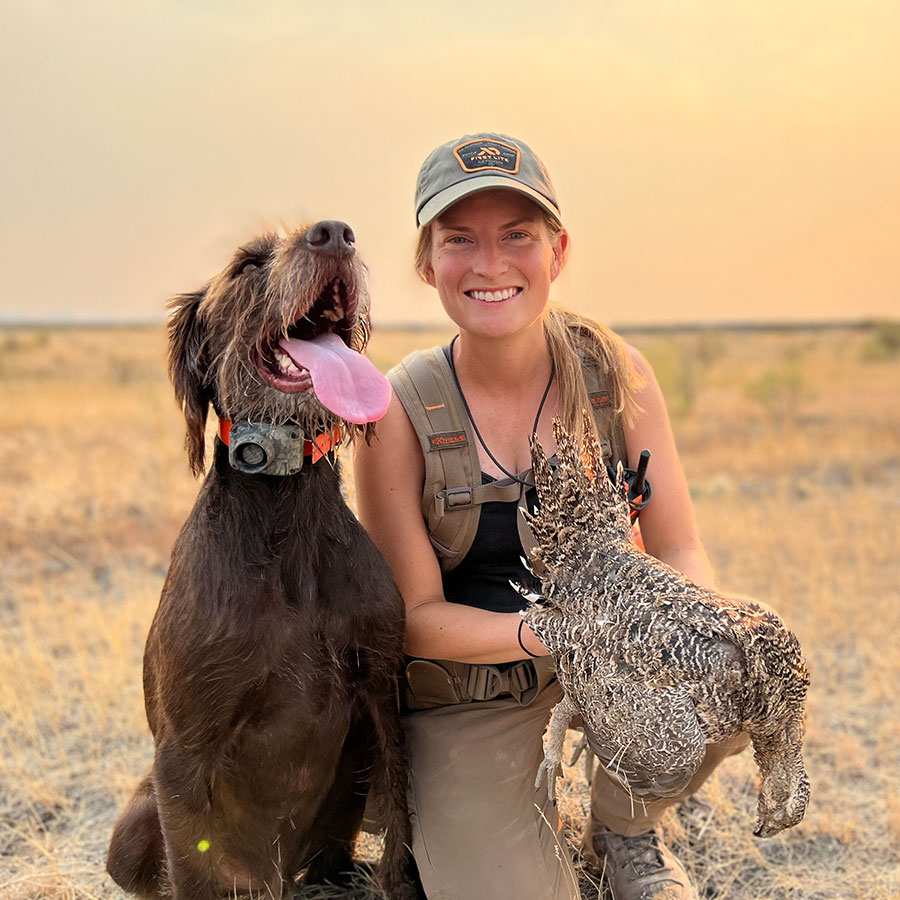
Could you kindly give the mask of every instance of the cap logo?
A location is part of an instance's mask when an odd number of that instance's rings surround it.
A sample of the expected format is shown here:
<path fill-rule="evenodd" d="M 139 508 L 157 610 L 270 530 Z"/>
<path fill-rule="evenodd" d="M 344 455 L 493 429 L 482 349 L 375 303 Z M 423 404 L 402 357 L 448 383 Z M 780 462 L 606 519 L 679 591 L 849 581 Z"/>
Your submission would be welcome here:
<path fill-rule="evenodd" d="M 494 170 L 514 174 L 519 173 L 520 151 L 515 147 L 500 141 L 490 140 L 473 140 L 461 144 L 454 149 L 454 155 L 465 172 L 472 173 L 487 170 Z"/>

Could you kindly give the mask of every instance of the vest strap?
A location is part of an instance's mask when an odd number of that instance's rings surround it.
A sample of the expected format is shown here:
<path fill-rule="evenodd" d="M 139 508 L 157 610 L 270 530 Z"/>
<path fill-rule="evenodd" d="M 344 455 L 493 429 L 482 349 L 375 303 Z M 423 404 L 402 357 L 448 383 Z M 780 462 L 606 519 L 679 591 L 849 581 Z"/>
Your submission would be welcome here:
<path fill-rule="evenodd" d="M 425 463 L 425 481 L 423 489 L 422 508 L 429 535 L 443 570 L 448 571 L 465 555 L 474 540 L 480 517 L 480 504 L 493 497 L 490 485 L 481 485 L 481 470 L 474 435 L 442 348 L 434 347 L 429 350 L 413 352 L 388 374 L 392 384 L 419 437 Z M 465 515 L 446 515 L 459 510 L 470 510 Z"/>
<path fill-rule="evenodd" d="M 518 482 L 503 478 L 504 481 L 456 488 L 446 488 L 436 493 L 434 497 L 436 515 L 443 517 L 447 510 L 469 509 L 474 507 L 478 507 L 487 502 L 515 502 L 519 499 L 523 486 Z"/>

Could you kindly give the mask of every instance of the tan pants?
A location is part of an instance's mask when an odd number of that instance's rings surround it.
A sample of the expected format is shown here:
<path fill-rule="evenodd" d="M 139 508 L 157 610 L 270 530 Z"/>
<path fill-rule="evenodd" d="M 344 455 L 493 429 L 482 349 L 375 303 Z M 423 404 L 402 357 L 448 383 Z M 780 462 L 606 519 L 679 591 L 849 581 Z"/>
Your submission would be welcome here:
<path fill-rule="evenodd" d="M 555 680 L 526 707 L 509 698 L 449 705 L 407 714 L 403 719 L 411 768 L 409 794 L 413 833 L 413 850 L 428 900 L 578 900 L 580 894 L 558 815 L 544 788 L 535 793 L 533 783 L 543 755 L 542 738 L 551 710 L 563 694 Z M 647 801 L 635 808 L 629 798 L 599 766 L 592 788 L 592 818 L 623 834 L 636 834 L 654 827 L 666 808 L 692 794 L 725 756 L 743 749 L 747 741 L 739 738 L 727 745 L 708 748 L 706 760 L 682 796 Z"/>
<path fill-rule="evenodd" d="M 413 832 L 413 851 L 428 900 L 576 900 L 580 896 L 576 878 L 561 830 L 561 822 L 544 788 L 535 793 L 534 780 L 543 755 L 542 738 L 551 709 L 563 694 L 555 680 L 526 707 L 509 698 L 451 705 L 410 713 L 403 720 L 411 766 L 409 797 Z"/>

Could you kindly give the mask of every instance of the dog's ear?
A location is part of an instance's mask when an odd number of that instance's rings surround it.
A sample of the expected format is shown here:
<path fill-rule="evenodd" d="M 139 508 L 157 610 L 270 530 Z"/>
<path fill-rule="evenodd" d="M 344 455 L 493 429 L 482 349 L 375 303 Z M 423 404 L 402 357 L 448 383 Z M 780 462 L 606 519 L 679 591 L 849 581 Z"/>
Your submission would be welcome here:
<path fill-rule="evenodd" d="M 170 377 L 175 390 L 176 398 L 184 413 L 187 426 L 185 445 L 193 473 L 198 476 L 204 472 L 205 428 L 209 405 L 212 399 L 212 393 L 206 381 L 207 367 L 205 341 L 205 331 L 197 311 L 207 292 L 207 287 L 199 291 L 175 296 L 168 304 L 169 313 L 168 328 L 169 344 L 168 361 Z"/>

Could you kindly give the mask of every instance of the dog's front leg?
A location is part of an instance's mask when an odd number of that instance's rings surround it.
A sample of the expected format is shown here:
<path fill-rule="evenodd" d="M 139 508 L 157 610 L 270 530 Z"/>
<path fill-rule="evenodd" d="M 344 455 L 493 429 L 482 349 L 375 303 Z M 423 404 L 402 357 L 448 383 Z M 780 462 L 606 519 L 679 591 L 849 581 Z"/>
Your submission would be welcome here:
<path fill-rule="evenodd" d="M 372 721 L 365 715 L 352 720 L 340 751 L 340 756 L 328 794 L 323 799 L 316 815 L 308 851 L 311 857 L 297 867 L 306 867 L 303 884 L 347 884 L 355 869 L 352 853 L 355 840 L 360 830 L 375 753 L 376 742 Z"/>
<path fill-rule="evenodd" d="M 393 680 L 378 701 L 370 706 L 380 750 L 380 768 L 377 788 L 379 793 L 381 820 L 385 830 L 384 851 L 378 867 L 379 878 L 389 900 L 420 900 L 423 896 L 411 850 L 412 838 L 407 795 L 407 777 L 408 767 L 399 715 L 396 686 Z"/>

